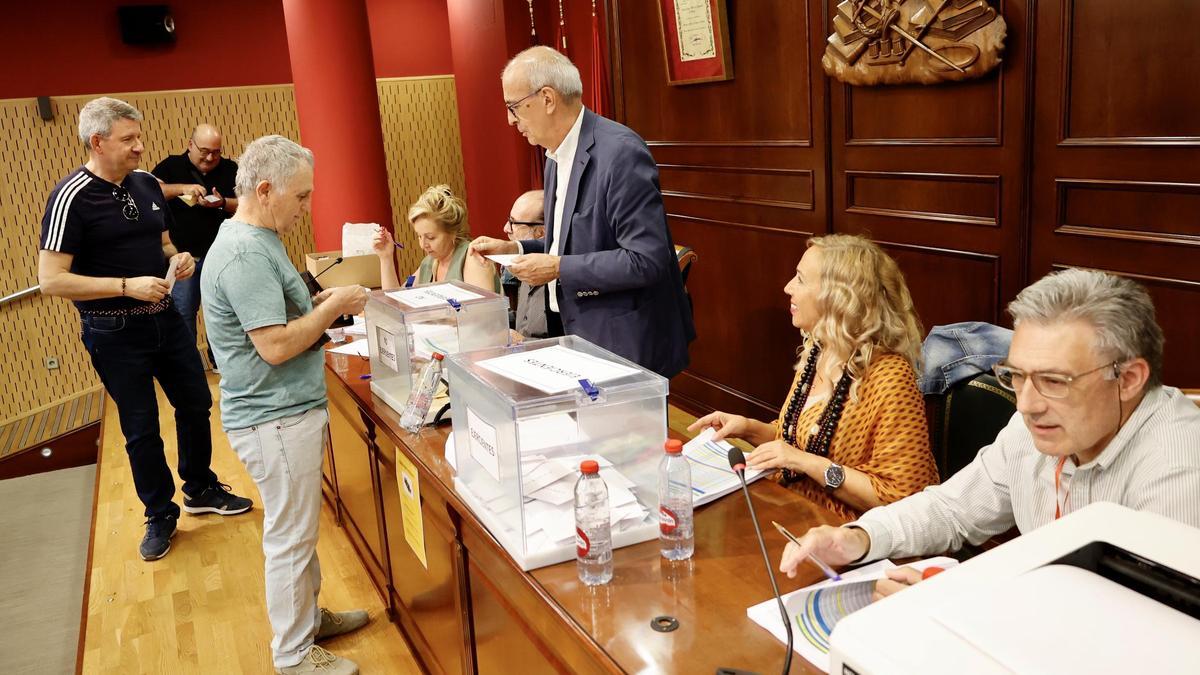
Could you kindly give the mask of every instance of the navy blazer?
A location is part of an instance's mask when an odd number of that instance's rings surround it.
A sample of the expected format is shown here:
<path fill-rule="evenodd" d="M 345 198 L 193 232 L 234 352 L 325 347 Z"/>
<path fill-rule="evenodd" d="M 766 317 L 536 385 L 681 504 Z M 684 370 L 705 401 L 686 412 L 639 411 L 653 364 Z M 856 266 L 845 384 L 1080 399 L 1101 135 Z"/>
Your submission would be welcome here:
<path fill-rule="evenodd" d="M 564 206 L 561 233 L 558 302 L 565 333 L 581 337 L 668 378 L 680 373 L 689 363 L 687 344 L 695 338 L 691 307 L 684 291 L 674 247 L 664 211 L 656 164 L 642 138 L 630 129 L 585 109 Z M 552 250 L 557 164 L 548 160 L 545 170 L 545 239 L 521 241 L 523 252 L 536 253 Z"/>

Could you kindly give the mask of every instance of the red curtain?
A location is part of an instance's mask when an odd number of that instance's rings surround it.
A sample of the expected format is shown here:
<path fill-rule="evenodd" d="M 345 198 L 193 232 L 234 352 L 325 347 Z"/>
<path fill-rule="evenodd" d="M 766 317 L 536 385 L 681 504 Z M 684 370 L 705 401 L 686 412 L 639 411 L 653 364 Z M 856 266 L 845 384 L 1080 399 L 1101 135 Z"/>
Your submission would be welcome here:
<path fill-rule="evenodd" d="M 611 116 L 612 106 L 609 89 L 610 85 L 608 73 L 606 51 L 601 29 L 603 22 L 604 3 L 600 2 L 598 8 L 596 0 L 592 1 L 591 79 L 592 86 L 587 98 L 587 106 L 595 113 L 604 116 Z"/>

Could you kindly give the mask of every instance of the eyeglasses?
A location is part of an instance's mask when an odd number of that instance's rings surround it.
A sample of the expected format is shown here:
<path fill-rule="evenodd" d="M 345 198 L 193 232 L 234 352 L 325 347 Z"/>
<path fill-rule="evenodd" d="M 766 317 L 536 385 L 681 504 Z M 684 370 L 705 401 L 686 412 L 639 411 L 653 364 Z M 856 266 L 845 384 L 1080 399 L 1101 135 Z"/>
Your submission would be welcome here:
<path fill-rule="evenodd" d="M 541 221 L 519 221 L 510 216 L 506 221 L 505 230 L 510 231 L 517 225 L 531 227 L 541 226 L 545 223 Z"/>
<path fill-rule="evenodd" d="M 116 186 L 112 190 L 112 195 L 115 200 L 123 204 L 122 212 L 124 217 L 130 221 L 137 221 L 140 216 L 140 212 L 131 194 L 124 187 Z"/>
<path fill-rule="evenodd" d="M 1011 391 L 1018 392 L 1023 389 L 1027 378 L 1032 380 L 1035 388 L 1039 393 L 1047 398 L 1056 399 L 1062 399 L 1067 397 L 1074 382 L 1085 376 L 1107 368 L 1112 368 L 1115 377 L 1120 361 L 1113 361 L 1084 372 L 1072 375 L 1049 372 L 1036 372 L 1028 373 L 999 362 L 993 366 L 993 371 L 1001 386 Z"/>
<path fill-rule="evenodd" d="M 518 100 L 510 103 L 506 101 L 505 106 L 510 114 L 517 118 L 517 109 L 523 102 L 539 93 L 542 89 L 540 88 L 535 90 Z"/>
<path fill-rule="evenodd" d="M 211 156 L 214 158 L 220 158 L 222 154 L 222 149 L 219 148 L 215 149 L 209 149 L 197 146 L 194 146 L 196 150 L 200 155 L 202 157 L 207 157 Z"/>

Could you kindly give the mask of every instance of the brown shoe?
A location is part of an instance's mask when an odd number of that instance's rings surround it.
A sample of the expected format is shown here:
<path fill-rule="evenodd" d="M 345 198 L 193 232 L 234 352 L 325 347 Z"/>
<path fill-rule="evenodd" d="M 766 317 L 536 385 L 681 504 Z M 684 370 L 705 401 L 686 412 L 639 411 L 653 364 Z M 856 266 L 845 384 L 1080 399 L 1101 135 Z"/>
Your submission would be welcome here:
<path fill-rule="evenodd" d="M 321 675 L 359 675 L 359 668 L 353 661 L 337 656 L 318 646 L 313 645 L 300 663 L 292 667 L 274 669 L 278 675 L 297 675 L 311 673 L 317 673 Z"/>
<path fill-rule="evenodd" d="M 325 608 L 320 608 L 321 620 L 319 628 L 314 639 L 318 641 L 327 639 L 359 629 L 369 621 L 369 614 L 364 610 L 354 610 L 343 612 L 333 612 Z"/>

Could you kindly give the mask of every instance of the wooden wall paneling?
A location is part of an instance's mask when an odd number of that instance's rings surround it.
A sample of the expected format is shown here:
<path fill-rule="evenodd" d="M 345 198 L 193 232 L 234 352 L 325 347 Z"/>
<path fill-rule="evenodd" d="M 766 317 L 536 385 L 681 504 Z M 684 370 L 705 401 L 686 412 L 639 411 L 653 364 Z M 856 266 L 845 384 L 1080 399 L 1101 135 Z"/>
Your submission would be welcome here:
<path fill-rule="evenodd" d="M 727 3 L 734 78 L 728 81 L 684 86 L 667 85 L 658 10 L 653 3 L 630 0 L 610 2 L 611 49 L 617 119 L 644 136 L 658 164 L 668 219 L 675 242 L 693 247 L 699 255 L 688 280 L 699 338 L 690 346 L 691 366 L 671 383 L 673 401 L 695 408 L 721 408 L 766 419 L 774 418 L 787 389 L 800 336 L 790 324 L 783 288 L 803 252 L 805 238 L 827 230 L 827 201 L 825 87 L 818 60 L 824 44 L 821 2 Z"/>
<path fill-rule="evenodd" d="M 9 264 L 0 265 L 0 295 L 37 285 L 37 254 L 41 217 L 50 191 L 60 178 L 87 159 L 77 135 L 78 110 L 95 95 L 51 98 L 55 117 L 47 123 L 39 118 L 35 99 L 0 100 L 0 149 L 6 161 L 0 163 L 0 244 L 9 254 Z M 36 296 L 0 308 L 5 330 L 0 331 L 0 352 L 11 357 L 0 360 L 0 428 L 47 407 L 63 403 L 100 386 L 79 339 L 78 315 L 68 300 Z M 444 182 L 461 193 L 464 183 L 453 77 L 380 79 L 378 85 L 395 221 L 402 224 L 408 206 L 427 185 Z M 291 85 L 110 94 L 134 104 L 144 114 L 143 135 L 145 146 L 141 168 L 149 170 L 167 155 L 182 152 L 195 124 L 209 121 L 223 131 L 225 155 L 237 159 L 249 141 L 274 132 L 301 141 Z M 307 217 L 283 239 L 291 261 L 303 270 L 304 254 L 314 250 L 311 218 Z M 400 241 L 408 244 L 400 254 L 402 269 L 415 269 L 422 255 L 408 228 L 401 228 Z M 56 356 L 61 367 L 51 372 L 44 367 L 46 356 Z M 203 320 L 199 322 L 199 344 L 204 344 Z M 81 418 L 71 428 L 87 423 Z"/>
<path fill-rule="evenodd" d="M 1200 54 L 1195 43 L 1169 27 L 1193 25 L 1200 20 L 1200 5 L 1156 0 L 1130 5 L 1110 0 L 1091 2 L 1063 1 L 1038 3 L 1036 21 L 1037 43 L 1057 52 L 1060 59 L 1036 70 L 1030 202 L 1031 280 L 1060 267 L 1078 266 L 1113 271 L 1145 284 L 1153 297 L 1166 338 L 1165 378 L 1168 384 L 1193 388 L 1200 382 L 1200 359 L 1193 348 L 1200 333 L 1200 265 L 1196 247 L 1200 239 L 1200 91 L 1185 64 Z"/>
<path fill-rule="evenodd" d="M 1027 93 L 1027 3 L 1021 0 L 999 0 L 993 3 L 1007 21 L 1008 33 L 1001 68 L 977 80 L 947 84 L 856 87 L 833 81 L 830 90 L 831 217 L 833 231 L 865 234 L 889 245 L 887 249 L 897 255 L 926 329 L 941 323 L 972 320 L 1006 323 L 1002 305 L 1023 287 L 1025 265 L 1024 213 Z M 835 4 L 829 3 L 824 28 L 829 32 Z"/>

